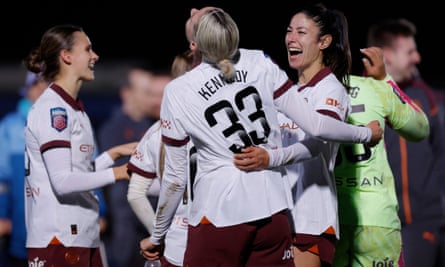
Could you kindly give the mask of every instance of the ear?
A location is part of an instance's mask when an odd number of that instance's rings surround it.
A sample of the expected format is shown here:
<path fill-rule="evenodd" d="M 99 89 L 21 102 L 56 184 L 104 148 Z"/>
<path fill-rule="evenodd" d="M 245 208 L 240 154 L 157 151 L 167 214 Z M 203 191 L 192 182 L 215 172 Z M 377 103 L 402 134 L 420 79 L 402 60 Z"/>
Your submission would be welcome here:
<path fill-rule="evenodd" d="M 60 53 L 60 56 L 64 63 L 67 63 L 65 64 L 70 65 L 72 61 L 71 59 L 71 55 L 69 51 L 65 49 L 62 49 Z"/>
<path fill-rule="evenodd" d="M 189 47 L 191 51 L 196 51 L 197 50 L 197 46 L 195 42 L 193 41 L 192 41 L 189 43 Z"/>
<path fill-rule="evenodd" d="M 120 98 L 122 101 L 123 102 L 127 102 L 129 97 L 130 97 L 131 93 L 131 88 L 129 88 L 129 86 L 125 85 L 127 86 L 125 86 L 121 88 L 120 87 L 119 94 Z"/>
<path fill-rule="evenodd" d="M 382 47 L 382 53 L 384 58 L 384 62 L 387 63 L 391 64 L 393 60 L 393 53 L 391 48 L 384 47 L 383 49 Z"/>
<path fill-rule="evenodd" d="M 330 45 L 332 41 L 332 35 L 328 34 L 324 35 L 320 38 L 320 49 L 322 50 L 330 46 Z"/>

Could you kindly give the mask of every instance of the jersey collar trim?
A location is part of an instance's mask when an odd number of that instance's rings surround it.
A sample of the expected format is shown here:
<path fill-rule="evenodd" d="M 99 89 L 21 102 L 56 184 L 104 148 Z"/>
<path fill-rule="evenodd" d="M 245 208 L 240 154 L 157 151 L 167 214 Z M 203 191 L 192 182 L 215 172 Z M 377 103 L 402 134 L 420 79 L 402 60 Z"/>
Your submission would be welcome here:
<path fill-rule="evenodd" d="M 52 83 L 49 87 L 55 91 L 59 96 L 75 110 L 85 111 L 84 108 L 84 106 L 82 102 L 79 98 L 76 100 L 75 100 L 59 86 L 54 83 Z"/>

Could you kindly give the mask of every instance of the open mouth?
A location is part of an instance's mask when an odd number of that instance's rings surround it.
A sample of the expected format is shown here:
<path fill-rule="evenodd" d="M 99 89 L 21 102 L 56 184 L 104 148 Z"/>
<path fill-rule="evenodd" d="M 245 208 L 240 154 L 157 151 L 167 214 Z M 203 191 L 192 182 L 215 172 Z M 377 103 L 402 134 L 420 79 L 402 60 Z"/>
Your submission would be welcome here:
<path fill-rule="evenodd" d="M 288 51 L 291 56 L 300 54 L 303 52 L 299 49 L 295 48 L 288 48 Z"/>

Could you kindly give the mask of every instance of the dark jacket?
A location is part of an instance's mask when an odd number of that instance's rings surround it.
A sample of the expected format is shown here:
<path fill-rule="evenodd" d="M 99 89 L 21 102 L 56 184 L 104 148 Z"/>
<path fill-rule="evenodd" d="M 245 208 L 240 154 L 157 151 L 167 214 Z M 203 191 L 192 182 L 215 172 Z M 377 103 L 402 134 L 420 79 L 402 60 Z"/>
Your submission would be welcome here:
<path fill-rule="evenodd" d="M 389 162 L 394 174 L 399 205 L 399 214 L 402 224 L 410 224 L 417 221 L 430 221 L 445 222 L 444 194 L 445 190 L 443 187 L 445 179 L 445 130 L 441 119 L 439 105 L 437 100 L 435 91 L 422 80 L 418 77 L 410 83 L 405 85 L 400 85 L 401 89 L 414 101 L 422 108 L 428 117 L 430 125 L 430 133 L 429 137 L 420 142 L 410 142 L 405 140 L 390 129 L 385 131 L 385 141 L 387 149 Z"/>

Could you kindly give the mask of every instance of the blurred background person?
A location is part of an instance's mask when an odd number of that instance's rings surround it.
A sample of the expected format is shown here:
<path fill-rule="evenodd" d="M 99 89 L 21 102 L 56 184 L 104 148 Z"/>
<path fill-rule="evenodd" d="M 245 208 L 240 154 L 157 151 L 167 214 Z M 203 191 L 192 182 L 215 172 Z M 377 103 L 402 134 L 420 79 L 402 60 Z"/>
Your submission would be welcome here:
<path fill-rule="evenodd" d="M 443 168 L 445 160 L 445 131 L 439 115 L 439 107 L 435 97 L 435 91 L 420 77 L 417 66 L 421 61 L 421 56 L 417 48 L 415 37 L 417 33 L 416 25 L 404 18 L 383 20 L 371 26 L 368 32 L 368 46 L 377 46 L 382 48 L 387 72 L 408 96 L 426 112 L 430 125 L 430 133 L 429 137 L 420 142 L 410 142 L 389 129 L 385 133 L 385 141 L 388 154 L 388 159 L 394 175 L 399 206 L 399 215 L 402 225 L 402 237 L 404 258 L 406 267 L 431 267 L 444 266 L 445 249 L 444 245 L 445 231 L 444 183 L 445 179 L 445 172 Z"/>
<path fill-rule="evenodd" d="M 18 101 L 16 110 L 9 113 L 0 121 L 0 146 L 2 151 L 0 154 L 0 236 L 4 237 L 5 243 L 5 255 L 7 255 L 7 261 L 0 263 L 2 267 L 28 267 L 26 244 L 26 233 L 24 203 L 24 156 L 25 142 L 24 131 L 28 112 L 31 106 L 47 87 L 49 83 L 44 80 L 41 76 L 31 72 L 27 72 L 24 85 L 20 90 L 21 99 Z"/>
<path fill-rule="evenodd" d="M 100 151 L 104 151 L 118 144 L 130 142 L 139 141 L 150 126 L 159 119 L 160 105 L 165 84 L 170 80 L 170 75 L 156 73 L 146 64 L 137 62 L 129 65 L 124 71 L 119 90 L 121 105 L 115 108 L 109 118 L 103 122 L 98 131 L 98 142 Z M 146 236 L 146 231 L 143 225 L 138 219 L 132 210 L 127 200 L 128 181 L 112 184 L 105 188 L 104 192 L 107 204 L 107 229 L 103 237 L 107 254 L 109 267 L 124 267 L 143 266 L 144 260 L 139 253 L 139 240 Z M 154 208 L 157 204 L 157 193 L 159 189 L 159 182 L 156 180 L 148 194 Z M 115 164 L 120 165 L 128 162 L 129 157 L 119 159 Z"/>
<path fill-rule="evenodd" d="M 157 120 L 160 118 L 160 109 L 164 88 L 166 85 L 172 78 L 171 74 L 163 71 L 155 72 L 153 78 L 149 92 L 149 96 L 147 108 L 148 110 L 148 117 L 153 118 Z"/>

